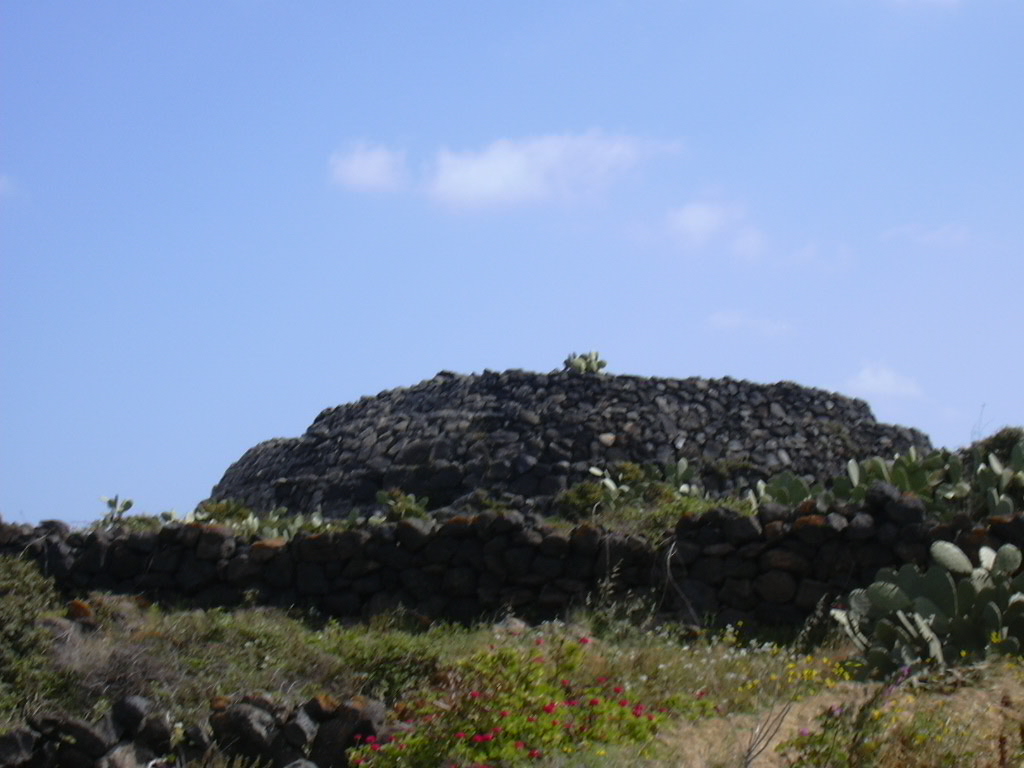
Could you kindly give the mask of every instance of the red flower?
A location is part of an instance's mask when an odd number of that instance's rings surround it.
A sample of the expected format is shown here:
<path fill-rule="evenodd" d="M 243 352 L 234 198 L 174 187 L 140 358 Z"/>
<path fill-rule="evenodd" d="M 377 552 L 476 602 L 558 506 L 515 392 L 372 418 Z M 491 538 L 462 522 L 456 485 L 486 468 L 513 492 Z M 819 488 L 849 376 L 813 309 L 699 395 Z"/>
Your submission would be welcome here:
<path fill-rule="evenodd" d="M 602 700 L 599 698 L 594 698 L 589 701 L 590 706 L 597 706 L 601 704 Z"/>
<path fill-rule="evenodd" d="M 476 699 L 481 697 L 481 692 L 477 691 L 473 691 L 470 693 L 470 697 Z"/>
<path fill-rule="evenodd" d="M 615 686 L 617 687 L 613 688 L 613 692 L 617 694 L 620 694 L 624 692 L 624 688 L 621 686 Z"/>
<path fill-rule="evenodd" d="M 464 739 L 468 736 L 463 732 L 459 732 L 455 734 L 455 738 L 458 739 Z"/>
<path fill-rule="evenodd" d="M 554 713 L 558 706 L 556 703 L 550 703 L 542 708 L 547 713 Z"/>
<path fill-rule="evenodd" d="M 521 741 L 516 741 L 515 744 L 515 748 L 518 750 L 524 749 L 526 746 L 525 742 Z"/>
<path fill-rule="evenodd" d="M 587 637 L 581 637 L 580 639 L 579 637 L 579 642 L 584 645 L 588 644 L 591 642 L 591 638 Z"/>
<path fill-rule="evenodd" d="M 538 749 L 533 749 L 528 753 L 528 757 L 535 759 L 540 759 L 543 755 L 542 751 Z"/>
<path fill-rule="evenodd" d="M 499 714 L 500 714 L 501 717 L 509 717 L 512 713 L 508 710 L 501 710 Z"/>

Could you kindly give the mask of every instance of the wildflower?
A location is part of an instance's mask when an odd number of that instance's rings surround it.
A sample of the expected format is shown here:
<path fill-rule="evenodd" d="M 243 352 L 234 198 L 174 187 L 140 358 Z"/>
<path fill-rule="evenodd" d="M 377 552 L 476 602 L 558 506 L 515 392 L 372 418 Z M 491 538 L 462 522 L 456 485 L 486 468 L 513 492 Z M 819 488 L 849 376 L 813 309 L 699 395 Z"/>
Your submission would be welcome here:
<path fill-rule="evenodd" d="M 539 759 L 544 755 L 540 749 L 533 749 L 528 753 L 528 757 L 534 759 Z"/>
<path fill-rule="evenodd" d="M 473 691 L 470 693 L 470 697 L 476 699 L 481 697 L 481 692 L 477 691 Z"/>
<path fill-rule="evenodd" d="M 584 636 L 584 637 L 579 638 L 579 642 L 584 645 L 588 644 L 591 642 L 591 638 L 589 637 Z"/>

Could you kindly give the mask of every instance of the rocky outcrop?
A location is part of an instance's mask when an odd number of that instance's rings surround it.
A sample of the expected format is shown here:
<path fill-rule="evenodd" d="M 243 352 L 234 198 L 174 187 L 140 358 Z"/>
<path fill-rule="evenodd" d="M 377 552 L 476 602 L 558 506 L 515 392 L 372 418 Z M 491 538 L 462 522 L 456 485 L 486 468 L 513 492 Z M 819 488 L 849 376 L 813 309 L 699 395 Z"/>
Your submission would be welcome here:
<path fill-rule="evenodd" d="M 113 703 L 110 713 L 94 724 L 59 713 L 32 715 L 26 725 L 0 736 L 0 768 L 166 768 L 191 764 L 210 764 L 214 755 L 222 755 L 228 765 L 242 762 L 280 768 L 344 768 L 348 765 L 347 750 L 368 738 L 388 739 L 385 704 L 359 695 L 343 703 L 327 695 L 318 695 L 294 709 L 262 693 L 242 696 L 213 698 L 210 717 L 202 723 L 172 726 L 168 713 L 158 710 L 152 700 L 139 696 L 127 696 Z"/>
<path fill-rule="evenodd" d="M 912 446 L 925 453 L 932 449 L 928 438 L 917 430 L 877 423 L 865 402 L 791 383 L 758 384 L 730 379 L 665 379 L 591 374 L 508 372 L 465 375 L 444 372 L 413 387 L 391 390 L 322 412 L 302 437 L 273 439 L 253 447 L 230 467 L 212 491 L 211 500 L 236 500 L 262 513 L 277 508 L 339 517 L 374 506 L 378 491 L 393 488 L 429 499 L 430 508 L 457 507 L 479 489 L 521 510 L 548 512 L 557 493 L 588 477 L 588 469 L 625 461 L 662 464 L 684 456 L 699 467 L 707 490 L 715 493 L 742 488 L 785 469 L 821 481 L 840 473 L 847 459 L 906 452 Z"/>

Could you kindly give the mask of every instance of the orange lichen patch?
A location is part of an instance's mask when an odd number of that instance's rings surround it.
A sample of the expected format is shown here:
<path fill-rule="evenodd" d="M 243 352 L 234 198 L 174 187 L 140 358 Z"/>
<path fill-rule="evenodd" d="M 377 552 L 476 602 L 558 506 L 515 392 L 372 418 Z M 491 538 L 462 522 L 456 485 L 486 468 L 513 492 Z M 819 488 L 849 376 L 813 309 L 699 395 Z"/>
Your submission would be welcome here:
<path fill-rule="evenodd" d="M 73 620 L 85 620 L 94 618 L 95 612 L 90 604 L 80 599 L 74 599 L 69 602 L 67 606 L 67 617 Z"/>
<path fill-rule="evenodd" d="M 211 698 L 210 701 L 210 707 L 213 712 L 223 712 L 230 706 L 231 702 L 229 697 L 219 695 Z"/>
<path fill-rule="evenodd" d="M 307 710 L 311 716 L 317 719 L 327 719 L 337 712 L 341 705 L 339 701 L 328 694 L 318 694 L 311 699 L 307 706 Z"/>
<path fill-rule="evenodd" d="M 817 503 L 815 499 L 805 499 L 798 507 L 798 514 L 804 516 L 817 516 Z"/>
<path fill-rule="evenodd" d="M 264 562 L 271 559 L 288 546 L 288 541 L 283 538 L 272 538 L 258 540 L 253 543 L 250 552 L 251 556 L 255 562 Z"/>
<path fill-rule="evenodd" d="M 824 515 L 817 514 L 808 514 L 797 518 L 794 522 L 794 530 L 799 530 L 803 528 L 821 528 L 827 526 L 827 521 Z"/>

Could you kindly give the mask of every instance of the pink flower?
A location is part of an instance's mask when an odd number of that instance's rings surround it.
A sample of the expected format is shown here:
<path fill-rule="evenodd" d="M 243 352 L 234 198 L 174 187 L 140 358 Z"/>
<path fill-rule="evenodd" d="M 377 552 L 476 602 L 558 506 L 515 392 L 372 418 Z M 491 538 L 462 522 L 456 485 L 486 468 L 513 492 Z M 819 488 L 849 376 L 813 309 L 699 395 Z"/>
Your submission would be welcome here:
<path fill-rule="evenodd" d="M 558 706 L 556 703 L 550 703 L 542 708 L 545 712 L 550 714 L 555 712 Z"/>
<path fill-rule="evenodd" d="M 542 751 L 538 749 L 533 749 L 528 753 L 528 757 L 535 759 L 540 759 L 543 755 Z"/>
<path fill-rule="evenodd" d="M 515 748 L 518 750 L 525 749 L 526 746 L 525 742 L 521 741 L 516 741 L 515 744 Z"/>
<path fill-rule="evenodd" d="M 463 732 L 459 732 L 455 734 L 455 738 L 458 739 L 465 739 L 467 736 L 467 734 Z"/>
<path fill-rule="evenodd" d="M 588 644 L 591 642 L 591 638 L 587 637 L 581 637 L 580 639 L 579 637 L 579 642 L 584 645 Z"/>
<path fill-rule="evenodd" d="M 510 716 L 512 713 L 508 710 L 501 710 L 499 714 L 500 714 L 501 717 L 505 718 Z"/>
<path fill-rule="evenodd" d="M 624 692 L 624 688 L 621 686 L 617 686 L 613 688 L 613 692 L 617 694 L 620 694 Z"/>
<path fill-rule="evenodd" d="M 589 701 L 590 706 L 597 706 L 601 704 L 602 700 L 599 698 L 594 698 Z"/>
<path fill-rule="evenodd" d="M 477 691 L 473 691 L 470 693 L 470 697 L 476 699 L 481 697 L 481 692 Z"/>
<path fill-rule="evenodd" d="M 602 684 L 607 682 L 610 678 L 602 676 L 597 678 L 596 681 L 598 684 Z"/>

